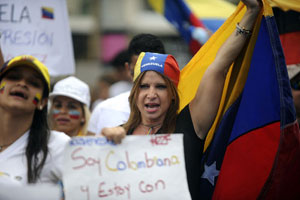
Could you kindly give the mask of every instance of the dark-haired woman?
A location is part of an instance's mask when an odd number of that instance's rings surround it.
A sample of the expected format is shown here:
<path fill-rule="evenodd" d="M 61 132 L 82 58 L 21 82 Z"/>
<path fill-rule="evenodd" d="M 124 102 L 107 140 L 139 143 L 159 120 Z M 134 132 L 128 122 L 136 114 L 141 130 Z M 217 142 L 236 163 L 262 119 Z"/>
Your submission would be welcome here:
<path fill-rule="evenodd" d="M 32 56 L 18 56 L 5 63 L 1 69 L 0 74 L 0 114 L 1 118 L 0 123 L 0 180 L 5 179 L 7 183 L 19 183 L 23 184 L 38 183 L 57 183 L 61 180 L 62 174 L 62 152 L 70 137 L 61 132 L 49 131 L 47 120 L 47 100 L 50 88 L 50 79 L 48 71 L 45 65 Z"/>

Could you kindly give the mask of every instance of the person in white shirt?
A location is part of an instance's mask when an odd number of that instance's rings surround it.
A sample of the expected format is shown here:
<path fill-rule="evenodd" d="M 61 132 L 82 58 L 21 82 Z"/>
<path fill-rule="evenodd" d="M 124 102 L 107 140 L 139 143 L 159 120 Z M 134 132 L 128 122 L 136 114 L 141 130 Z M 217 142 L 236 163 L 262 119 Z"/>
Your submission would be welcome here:
<path fill-rule="evenodd" d="M 9 179 L 11 183 L 29 184 L 38 183 L 46 183 L 57 184 L 62 178 L 62 165 L 64 148 L 70 138 L 62 132 L 50 131 L 47 122 L 47 106 L 48 96 L 50 89 L 50 78 L 47 67 L 34 57 L 27 55 L 22 55 L 14 58 L 6 62 L 0 70 L 0 113 L 1 117 L 0 124 L 0 183 L 3 183 L 2 178 L 7 183 Z"/>
<path fill-rule="evenodd" d="M 125 123 L 128 119 L 130 112 L 128 97 L 129 97 L 130 91 L 119 94 L 119 95 L 108 99 L 98 104 L 94 109 L 91 116 L 88 127 L 88 134 L 92 134 L 99 135 L 101 132 L 102 128 L 107 127 L 113 127 Z M 129 62 L 124 63 L 125 67 L 130 74 L 131 74 L 131 80 L 133 75 L 133 70 L 136 63 L 138 57 L 141 52 L 148 52 L 165 53 L 165 49 L 163 44 L 161 40 L 157 36 L 150 34 L 146 34 L 142 33 L 144 34 L 139 34 L 133 37 L 129 44 L 128 50 L 129 58 Z"/>
<path fill-rule="evenodd" d="M 90 103 L 90 89 L 88 84 L 73 76 L 70 76 L 59 81 L 55 84 L 53 90 L 49 96 L 51 103 L 49 114 L 49 121 L 51 129 L 52 130 L 60 131 L 65 133 L 71 137 L 74 136 L 82 136 L 87 134 L 87 128 L 90 116 L 90 109 L 89 111 Z"/>

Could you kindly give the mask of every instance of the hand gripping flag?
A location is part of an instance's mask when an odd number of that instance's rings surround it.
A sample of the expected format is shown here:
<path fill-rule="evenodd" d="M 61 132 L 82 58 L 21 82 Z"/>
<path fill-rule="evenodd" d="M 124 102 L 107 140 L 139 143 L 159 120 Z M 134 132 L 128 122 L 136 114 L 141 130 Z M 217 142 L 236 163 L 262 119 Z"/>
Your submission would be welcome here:
<path fill-rule="evenodd" d="M 300 199 L 300 135 L 295 113 L 286 66 L 277 28 L 272 10 L 267 0 L 263 0 L 263 9 L 257 20 L 250 40 L 232 66 L 229 71 L 225 83 L 221 101 L 217 116 L 206 138 L 205 143 L 203 161 L 204 169 L 199 189 L 204 200 L 205 199 Z M 235 30 L 236 23 L 239 22 L 246 10 L 245 6 L 241 2 L 236 10 L 198 52 L 182 70 L 178 88 L 181 102 L 180 109 L 189 103 L 195 95 L 197 88 L 205 71 L 214 59 L 217 51 L 230 34 Z"/>

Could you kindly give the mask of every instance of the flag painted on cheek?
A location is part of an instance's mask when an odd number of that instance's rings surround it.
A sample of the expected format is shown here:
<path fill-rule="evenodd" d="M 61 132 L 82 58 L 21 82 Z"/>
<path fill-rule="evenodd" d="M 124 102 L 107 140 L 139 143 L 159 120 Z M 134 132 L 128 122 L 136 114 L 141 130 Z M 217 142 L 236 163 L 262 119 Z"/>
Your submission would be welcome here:
<path fill-rule="evenodd" d="M 0 93 L 3 94 L 5 88 L 6 82 L 3 81 L 0 86 Z"/>
<path fill-rule="evenodd" d="M 41 98 L 41 94 L 39 93 L 37 93 L 34 98 L 33 100 L 33 104 L 36 105 L 40 102 Z"/>
<path fill-rule="evenodd" d="M 76 110 L 70 110 L 68 113 L 69 117 L 72 119 L 79 119 L 80 117 L 80 112 Z M 61 115 L 61 111 L 57 109 L 54 109 L 52 110 L 53 118 L 57 118 L 59 115 L 60 113 Z"/>
<path fill-rule="evenodd" d="M 57 118 L 60 113 L 60 110 L 56 109 L 53 109 L 52 112 L 53 118 Z"/>
<path fill-rule="evenodd" d="M 300 133 L 296 118 L 284 56 L 272 10 L 267 1 L 263 0 L 264 7 L 255 24 L 254 30 L 249 42 L 228 72 L 217 116 L 206 138 L 203 159 L 203 166 L 204 170 L 199 188 L 202 199 L 299 199 L 300 195 Z M 198 52 L 181 72 L 178 88 L 181 102 L 180 109 L 184 108 L 193 98 L 203 75 L 207 68 L 214 59 L 217 51 L 231 33 L 235 31 L 236 23 L 240 21 L 245 12 L 245 7 L 241 2 L 235 12 Z"/>
<path fill-rule="evenodd" d="M 76 110 L 70 110 L 69 113 L 70 118 L 75 119 L 79 119 L 80 117 L 80 112 Z"/>

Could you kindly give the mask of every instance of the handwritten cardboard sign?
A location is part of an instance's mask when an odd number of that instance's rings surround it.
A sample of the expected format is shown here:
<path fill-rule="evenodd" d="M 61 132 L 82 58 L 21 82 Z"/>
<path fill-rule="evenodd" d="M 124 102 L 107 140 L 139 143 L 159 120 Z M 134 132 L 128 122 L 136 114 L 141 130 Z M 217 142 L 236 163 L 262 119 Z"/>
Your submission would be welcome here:
<path fill-rule="evenodd" d="M 84 200 L 103 199 L 142 200 L 169 199 L 191 199 L 188 188 L 185 168 L 185 164 L 183 150 L 183 134 L 140 136 L 127 136 L 122 142 L 122 144 L 116 145 L 108 141 L 103 137 L 76 137 L 71 140 L 68 145 L 65 152 L 65 158 L 63 182 L 66 200 Z"/>
<path fill-rule="evenodd" d="M 73 48 L 69 23 L 66 2 L 65 0 L 44 0 L 40 1 L 34 0 L 0 0 L 0 32 L 2 33 L 1 40 L 1 47 L 5 61 L 15 56 L 19 55 L 28 54 L 36 57 L 48 67 L 51 76 L 66 75 L 75 73 L 75 64 L 73 52 Z"/>

